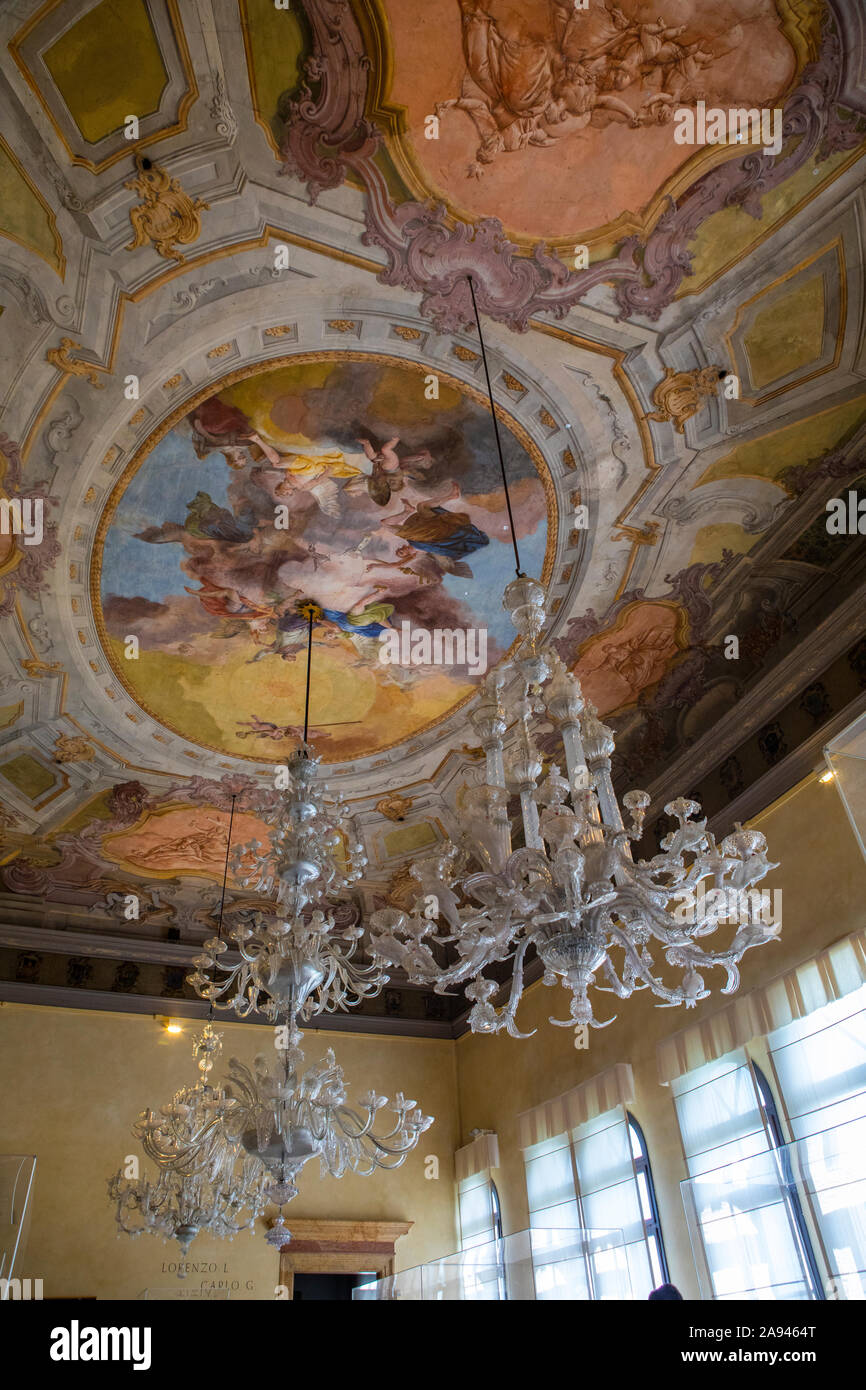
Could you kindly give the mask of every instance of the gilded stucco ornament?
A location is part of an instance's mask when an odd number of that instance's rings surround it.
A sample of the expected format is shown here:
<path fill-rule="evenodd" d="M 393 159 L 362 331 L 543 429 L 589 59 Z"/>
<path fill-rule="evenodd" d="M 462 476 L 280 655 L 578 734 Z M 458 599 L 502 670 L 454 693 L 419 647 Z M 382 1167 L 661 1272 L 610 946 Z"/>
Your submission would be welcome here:
<path fill-rule="evenodd" d="M 379 800 L 376 804 L 376 811 L 388 819 L 396 822 L 404 820 L 406 815 L 413 805 L 413 800 L 398 793 L 392 793 Z"/>
<path fill-rule="evenodd" d="M 71 355 L 81 349 L 82 345 L 70 337 L 63 336 L 58 347 L 48 349 L 45 354 L 45 359 L 63 373 L 86 379 L 95 389 L 102 389 L 105 384 L 98 379 L 96 366 Z"/>
<path fill-rule="evenodd" d="M 657 409 L 645 416 L 649 420 L 672 423 L 676 432 L 682 434 L 687 421 L 696 415 L 709 398 L 718 394 L 720 381 L 724 375 L 723 370 L 716 365 L 684 371 L 677 371 L 671 367 L 666 369 L 664 379 L 653 389 L 652 400 Z"/>
<path fill-rule="evenodd" d="M 201 232 L 200 212 L 210 207 L 206 201 L 197 198 L 191 199 L 182 188 L 178 180 L 170 176 L 165 169 L 136 152 L 135 159 L 137 175 L 124 183 L 124 187 L 138 193 L 143 199 L 142 203 L 129 209 L 129 217 L 136 236 L 124 249 L 131 250 L 150 243 L 161 257 L 183 263 L 186 257 L 176 249 L 175 243 L 186 245 L 196 240 Z"/>
<path fill-rule="evenodd" d="M 62 735 L 57 736 L 54 747 L 54 763 L 73 763 L 90 762 L 95 758 L 95 749 L 82 737 Z"/>

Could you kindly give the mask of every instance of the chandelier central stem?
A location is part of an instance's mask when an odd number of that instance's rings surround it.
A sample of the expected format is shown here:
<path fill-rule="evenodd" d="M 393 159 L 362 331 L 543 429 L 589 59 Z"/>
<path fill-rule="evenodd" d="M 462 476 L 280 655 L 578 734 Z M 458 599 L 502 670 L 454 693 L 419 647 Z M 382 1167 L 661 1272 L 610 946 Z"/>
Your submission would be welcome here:
<path fill-rule="evenodd" d="M 221 942 L 222 936 L 223 917 L 225 905 L 233 823 L 236 800 L 236 795 L 232 794 L 227 836 L 227 845 L 219 913 L 217 939 Z M 208 1022 L 212 1021 L 214 1016 L 214 995 L 212 991 L 208 1013 Z M 214 971 L 212 984 L 216 985 L 216 975 Z"/>
<path fill-rule="evenodd" d="M 308 757 L 307 745 L 308 741 L 310 695 L 312 645 L 313 631 L 313 625 L 318 611 L 317 606 L 311 600 L 301 610 L 308 619 L 307 663 L 305 696 L 303 748 L 303 756 Z"/>

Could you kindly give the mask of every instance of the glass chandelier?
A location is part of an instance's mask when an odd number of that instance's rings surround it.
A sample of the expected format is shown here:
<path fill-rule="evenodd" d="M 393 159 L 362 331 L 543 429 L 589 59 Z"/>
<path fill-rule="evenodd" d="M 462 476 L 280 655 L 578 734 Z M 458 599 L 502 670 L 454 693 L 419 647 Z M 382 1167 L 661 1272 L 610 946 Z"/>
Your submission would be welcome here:
<path fill-rule="evenodd" d="M 196 1236 L 203 1231 L 213 1237 L 233 1239 L 234 1235 L 253 1226 L 255 1220 L 265 1209 L 266 1201 L 262 1196 L 256 1201 L 246 1174 L 239 1174 L 235 1180 L 211 1182 L 203 1175 L 182 1175 L 169 1171 L 159 1173 L 155 1183 L 145 1177 L 130 1181 L 119 1170 L 108 1182 L 109 1198 L 116 1206 L 115 1215 L 120 1232 L 133 1236 L 148 1233 L 177 1240 L 184 1258 Z M 186 1277 L 182 1266 L 178 1277 Z"/>
<path fill-rule="evenodd" d="M 726 971 L 725 994 L 739 987 L 738 964 L 746 950 L 777 937 L 780 924 L 766 920 L 761 894 L 748 891 L 771 870 L 764 835 L 739 827 L 718 845 L 695 801 L 678 797 L 664 808 L 678 823 L 653 859 L 634 862 L 631 845 L 641 837 L 650 798 L 646 791 L 628 791 L 622 799 L 627 825 L 611 781 L 612 732 L 583 697 L 579 682 L 540 642 L 546 616 L 544 588 L 521 571 L 484 343 L 470 279 L 518 574 L 506 589 L 503 601 L 521 641 L 515 659 L 490 674 L 471 719 L 487 759 L 485 783 L 467 789 L 458 819 L 463 833 L 460 847 L 448 842 L 411 870 L 420 888 L 412 912 L 382 909 L 371 916 L 371 947 L 381 961 L 403 968 L 411 980 L 443 993 L 462 982 L 472 1005 L 469 1020 L 472 1031 L 526 1037 L 516 1026 L 527 952 L 532 946 L 544 967 L 544 984 L 560 982 L 571 992 L 570 1018 L 549 1021 L 575 1030 L 575 1046 L 585 1047 L 588 1027 L 605 1027 L 614 1019 L 596 1020 L 590 988 L 626 999 L 636 990 L 649 989 L 667 1006 L 693 1006 L 710 993 L 702 972 L 718 966 Z M 533 732 L 538 715 L 552 721 L 561 741 L 561 758 L 540 782 L 544 764 Z M 511 986 L 507 1002 L 498 1009 L 492 1001 L 501 984 L 483 971 L 510 960 Z M 729 916 L 734 902 L 736 928 L 727 944 L 712 952 L 701 943 Z M 672 980 L 663 979 L 649 946 L 659 947 Z M 520 798 L 520 818 L 514 825 L 509 816 L 509 795 Z"/>
<path fill-rule="evenodd" d="M 182 1091 L 157 1114 L 146 1110 L 133 1129 L 147 1154 L 163 1173 L 216 1185 L 242 1165 L 242 1189 L 258 1215 L 267 1201 L 282 1207 L 297 1195 L 296 1177 L 308 1159 L 319 1157 L 321 1175 L 340 1178 L 348 1171 L 368 1177 L 377 1169 L 399 1168 L 433 1120 L 399 1092 L 392 1103 L 371 1089 L 354 1108 L 348 1105 L 344 1075 L 330 1048 L 322 1061 L 302 1069 L 301 1033 L 284 1026 L 277 1030 L 277 1043 L 285 1035 L 287 1046 L 278 1048 L 283 1058 L 270 1068 L 264 1055 L 257 1056 L 252 1070 L 236 1058 L 229 1059 L 228 1079 L 222 1087 L 212 1090 L 207 1105 L 191 1103 L 189 1092 Z M 374 1129 L 378 1115 L 390 1107 L 392 1115 L 387 1125 Z M 281 1213 L 278 1222 L 284 1244 L 289 1238 Z"/>
<path fill-rule="evenodd" d="M 203 1166 L 183 1160 L 190 1138 L 213 1127 L 227 1103 L 224 1090 L 210 1085 L 209 1074 L 222 1043 L 209 1022 L 193 1044 L 193 1054 L 198 1057 L 200 1075 L 196 1085 L 182 1088 L 157 1115 L 146 1110 L 133 1127 L 133 1133 L 141 1141 L 146 1155 L 157 1163 L 157 1178 L 128 1178 L 121 1169 L 108 1180 L 108 1190 L 120 1231 L 133 1236 L 148 1233 L 177 1240 L 184 1256 L 201 1230 L 217 1238 L 230 1237 L 252 1226 L 267 1204 L 268 1173 L 262 1164 L 247 1154 L 239 1143 L 212 1150 Z"/>
<path fill-rule="evenodd" d="M 256 841 L 231 851 L 234 798 L 229 825 L 219 930 L 194 960 L 195 972 L 186 978 L 211 1008 L 233 1009 L 242 1018 L 257 1010 L 275 1024 L 276 1063 L 259 1054 L 252 1069 L 236 1058 L 229 1059 L 228 1078 L 220 1088 L 209 1088 L 207 1103 L 191 1105 L 184 1091 L 158 1114 L 144 1112 L 135 1130 L 146 1152 L 164 1173 L 212 1176 L 226 1172 L 244 1155 L 256 1192 L 281 1208 L 298 1194 L 296 1178 L 307 1161 L 318 1156 L 322 1176 L 342 1177 L 347 1171 L 363 1176 L 400 1167 L 433 1120 L 399 1092 L 392 1103 L 371 1088 L 354 1107 L 348 1104 L 344 1073 L 329 1048 L 322 1061 L 305 1067 L 300 1024 L 324 1012 L 347 1009 L 380 992 L 389 978 L 380 959 L 363 966 L 353 959 L 364 928 L 339 925 L 325 895 L 343 894 L 360 876 L 367 859 L 339 796 L 329 799 L 326 787 L 317 784 L 318 763 L 308 744 L 312 629 L 322 611 L 311 601 L 303 608 L 309 623 L 304 738 L 300 749 L 289 757 L 286 793 L 272 818 L 269 849 Z M 222 918 L 229 865 L 231 859 L 243 885 L 275 897 L 278 910 L 269 918 L 262 912 L 242 912 L 228 933 L 241 955 L 238 963 L 223 964 Z M 291 1239 L 281 1210 L 266 1239 L 279 1249 Z M 385 1124 L 376 1124 L 385 1111 L 391 1112 Z"/>
<path fill-rule="evenodd" d="M 319 762 L 307 743 L 313 622 L 322 616 L 320 607 L 309 601 L 302 610 L 308 619 L 308 661 L 303 745 L 287 759 L 287 788 L 275 811 L 264 815 L 272 823 L 267 847 L 257 840 L 235 848 L 230 857 L 242 886 L 276 899 L 273 914 L 242 912 L 226 934 L 236 945 L 240 960 L 224 964 L 220 957 L 230 948 L 220 935 L 206 940 L 187 980 L 214 1008 L 231 1009 L 242 1018 L 256 1010 L 273 1022 L 287 1018 L 291 1027 L 326 1012 L 346 1010 L 379 993 L 389 979 L 381 960 L 363 965 L 354 960 L 364 928 L 338 925 L 333 912 L 316 905 L 344 894 L 360 878 L 367 860 L 356 830 L 346 812 L 342 797 L 318 782 Z"/>

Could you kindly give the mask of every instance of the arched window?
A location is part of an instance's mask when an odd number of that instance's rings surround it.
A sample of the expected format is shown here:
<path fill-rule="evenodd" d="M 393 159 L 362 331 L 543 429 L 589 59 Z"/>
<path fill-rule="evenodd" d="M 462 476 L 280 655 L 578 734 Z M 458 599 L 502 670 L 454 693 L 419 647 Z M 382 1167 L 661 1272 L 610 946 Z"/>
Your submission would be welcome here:
<path fill-rule="evenodd" d="M 646 1141 L 641 1127 L 631 1113 L 626 1112 L 633 1160 L 646 1239 L 656 1286 L 670 1282 L 668 1267 Z"/>
<path fill-rule="evenodd" d="M 767 1077 L 758 1065 L 752 1060 L 751 1065 L 766 1126 L 773 1147 L 777 1154 L 784 1201 L 800 1252 L 801 1259 L 814 1298 L 822 1301 L 825 1297 L 824 1290 L 803 1209 L 775 1099 Z"/>
<path fill-rule="evenodd" d="M 496 1240 L 501 1240 L 503 1235 L 502 1228 L 501 1206 L 498 1191 L 491 1177 L 490 1184 L 491 1208 L 492 1213 L 493 1235 Z"/>

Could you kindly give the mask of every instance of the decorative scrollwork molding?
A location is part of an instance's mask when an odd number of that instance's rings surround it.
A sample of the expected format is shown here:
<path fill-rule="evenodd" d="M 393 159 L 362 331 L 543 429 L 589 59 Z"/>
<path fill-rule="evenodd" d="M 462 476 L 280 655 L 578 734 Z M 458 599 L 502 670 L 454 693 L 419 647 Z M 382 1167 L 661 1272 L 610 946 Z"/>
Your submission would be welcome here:
<path fill-rule="evenodd" d="M 97 373 L 102 369 L 71 354 L 82 349 L 82 344 L 65 335 L 61 339 L 58 347 L 48 349 L 45 354 L 45 360 L 52 364 L 62 373 L 86 379 L 93 388 L 102 389 L 105 383 L 99 380 Z"/>

